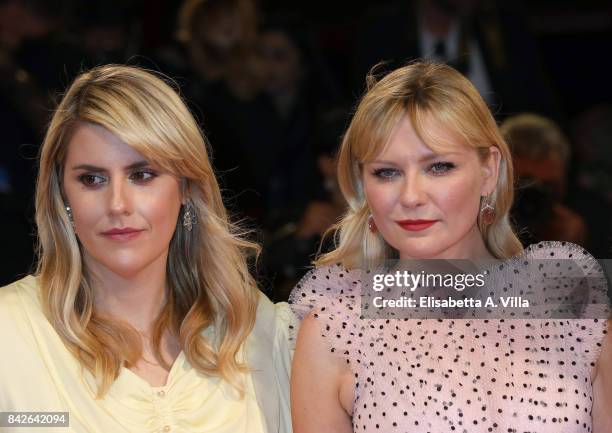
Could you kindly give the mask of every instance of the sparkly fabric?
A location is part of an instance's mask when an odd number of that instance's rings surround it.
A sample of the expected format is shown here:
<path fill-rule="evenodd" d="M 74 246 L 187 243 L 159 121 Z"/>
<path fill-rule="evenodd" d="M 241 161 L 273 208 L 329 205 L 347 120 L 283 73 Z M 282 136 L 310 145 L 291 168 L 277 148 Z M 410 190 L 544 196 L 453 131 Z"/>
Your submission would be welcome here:
<path fill-rule="evenodd" d="M 494 432 L 583 433 L 592 431 L 591 411 L 593 403 L 591 376 L 606 331 L 607 321 L 599 319 L 462 319 L 390 320 L 361 318 L 361 271 L 345 269 L 336 265 L 318 268 L 308 273 L 293 290 L 290 301 L 297 315 L 302 318 L 310 312 L 320 320 L 321 332 L 332 352 L 346 360 L 355 377 L 355 398 L 353 408 L 353 431 L 358 432 L 414 432 L 425 433 L 470 432 Z M 519 260 L 512 260 L 513 266 L 526 266 L 526 259 L 559 259 L 578 258 L 589 259 L 593 266 L 589 272 L 601 271 L 596 262 L 585 250 L 573 244 L 557 242 L 543 242 L 527 248 Z"/>

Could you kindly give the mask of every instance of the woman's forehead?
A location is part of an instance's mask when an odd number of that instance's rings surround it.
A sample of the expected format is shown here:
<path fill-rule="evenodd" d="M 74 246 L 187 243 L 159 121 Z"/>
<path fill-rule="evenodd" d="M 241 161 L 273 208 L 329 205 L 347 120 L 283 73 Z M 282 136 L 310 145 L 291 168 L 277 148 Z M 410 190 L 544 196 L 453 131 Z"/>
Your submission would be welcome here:
<path fill-rule="evenodd" d="M 104 161 L 145 159 L 137 150 L 133 148 L 107 129 L 99 125 L 87 123 L 82 123 L 77 125 L 67 145 L 67 160 L 78 159 L 91 159 L 100 161 Z"/>
<path fill-rule="evenodd" d="M 117 167 L 130 168 L 148 166 L 165 172 L 174 173 L 175 169 L 167 158 L 153 152 L 149 146 L 135 146 L 125 142 L 122 138 L 112 132 L 104 126 L 88 122 L 79 122 L 74 128 L 66 146 L 65 154 L 62 158 L 62 164 L 64 168 L 70 168 L 76 166 L 88 166 L 101 168 L 108 170 Z"/>
<path fill-rule="evenodd" d="M 464 139 L 459 134 L 444 127 L 434 121 L 428 120 L 415 127 L 408 116 L 403 116 L 394 128 L 385 144 L 381 145 L 379 151 L 372 157 L 375 159 L 382 157 L 411 153 L 423 156 L 430 156 L 452 154 L 462 154 L 474 152 L 474 148 L 466 144 Z"/>

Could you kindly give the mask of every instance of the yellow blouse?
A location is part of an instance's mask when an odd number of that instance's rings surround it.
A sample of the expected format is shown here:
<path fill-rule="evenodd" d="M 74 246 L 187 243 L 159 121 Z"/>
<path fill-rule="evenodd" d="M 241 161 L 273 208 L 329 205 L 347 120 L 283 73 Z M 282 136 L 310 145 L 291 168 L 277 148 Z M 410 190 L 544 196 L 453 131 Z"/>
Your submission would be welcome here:
<path fill-rule="evenodd" d="M 83 369 L 65 346 L 42 312 L 36 278 L 30 276 L 0 289 L 0 411 L 38 412 L 69 412 L 69 428 L 35 428 L 37 432 L 89 432 L 93 433 L 138 432 L 161 432 L 268 433 L 272 429 L 276 432 L 291 432 L 288 387 L 291 348 L 289 330 L 295 319 L 287 304 L 271 306 L 275 328 L 271 345 L 272 353 L 257 353 L 257 346 L 266 334 L 256 328 L 250 338 L 255 340 L 240 352 L 240 357 L 252 366 L 251 359 L 260 358 L 253 363 L 264 365 L 268 363 L 274 370 L 257 376 L 257 367 L 243 376 L 246 392 L 242 400 L 228 383 L 218 378 L 201 374 L 189 364 L 183 352 L 179 354 L 170 370 L 166 386 L 153 387 L 129 369 L 123 368 L 106 396 L 100 400 L 93 397 L 94 383 L 92 375 Z M 0 427 L 0 432 L 23 432 L 31 429 Z M 277 403 L 266 403 L 267 394 L 276 397 Z M 258 323 L 262 302 L 272 303 L 263 296 L 258 311 Z M 259 378 L 260 389 L 256 389 L 254 375 Z"/>

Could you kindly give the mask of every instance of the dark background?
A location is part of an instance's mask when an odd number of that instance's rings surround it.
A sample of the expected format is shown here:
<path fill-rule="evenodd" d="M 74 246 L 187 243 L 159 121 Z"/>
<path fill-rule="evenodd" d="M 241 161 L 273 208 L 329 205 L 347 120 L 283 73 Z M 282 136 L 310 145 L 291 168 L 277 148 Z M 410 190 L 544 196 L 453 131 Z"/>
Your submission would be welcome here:
<path fill-rule="evenodd" d="M 207 136 L 228 207 L 236 219 L 257 230 L 256 240 L 265 246 L 257 271 L 262 287 L 281 300 L 312 259 L 323 231 L 341 214 L 343 206 L 333 182 L 333 158 L 343 130 L 364 87 L 365 72 L 379 60 L 388 60 L 387 69 L 417 57 L 414 16 L 418 1 L 206 1 L 208 9 L 188 27 L 191 35 L 180 40 L 178 14 L 184 3 L 158 0 L 136 1 L 0 0 L 0 138 L 0 220 L 2 231 L 0 257 L 0 285 L 31 272 L 34 259 L 33 194 L 37 151 L 58 96 L 79 72 L 103 63 L 126 63 L 160 71 L 175 80 Z M 521 208 L 515 211 L 516 226 L 526 244 L 543 239 L 577 241 L 598 257 L 611 257 L 612 193 L 610 178 L 612 163 L 612 73 L 612 4 L 607 1 L 563 1 L 541 0 L 525 2 L 432 0 L 436 5 L 455 17 L 484 48 L 487 40 L 499 41 L 483 51 L 490 66 L 500 53 L 505 62 L 489 69 L 495 95 L 491 108 L 499 122 L 522 112 L 536 113 L 555 122 L 569 142 L 572 155 L 562 176 L 567 186 L 563 196 L 538 187 L 518 196 Z M 225 39 L 215 49 L 206 38 L 217 31 Z M 560 228 L 555 233 L 541 228 L 556 219 Z M 194 45 L 205 54 L 194 57 Z"/>

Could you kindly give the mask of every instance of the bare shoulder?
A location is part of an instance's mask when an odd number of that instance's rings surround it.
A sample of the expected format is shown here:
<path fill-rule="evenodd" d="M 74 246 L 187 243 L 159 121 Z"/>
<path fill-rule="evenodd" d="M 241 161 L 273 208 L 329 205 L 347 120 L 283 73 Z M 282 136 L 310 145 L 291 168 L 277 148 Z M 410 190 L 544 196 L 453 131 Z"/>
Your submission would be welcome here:
<path fill-rule="evenodd" d="M 291 386 L 291 398 L 293 425 L 295 433 L 327 432 L 348 433 L 352 432 L 350 413 L 354 396 L 352 374 L 347 362 L 333 352 L 322 333 L 320 320 L 316 317 L 316 313 L 311 313 L 303 319 L 298 336 L 292 371 Z"/>
<path fill-rule="evenodd" d="M 595 366 L 595 377 L 597 377 L 598 373 L 607 373 L 611 374 L 610 380 L 612 380 L 612 319 L 607 321 L 607 329 L 604 331 L 605 333 L 604 337 L 601 342 L 601 350 Z"/>
<path fill-rule="evenodd" d="M 306 363 L 297 367 L 299 372 L 300 368 L 304 372 L 310 371 L 318 377 L 325 378 L 327 383 L 334 387 L 336 394 L 340 392 L 340 403 L 344 411 L 350 415 L 352 412 L 352 405 L 354 397 L 354 376 L 347 360 L 340 356 L 336 352 L 329 343 L 326 337 L 322 335 L 322 322 L 316 317 L 316 313 L 312 312 L 302 322 L 297 339 L 296 350 L 298 354 Z M 350 393 L 350 398 L 341 398 Z"/>
<path fill-rule="evenodd" d="M 612 405 L 612 339 L 611 324 L 608 320 L 608 331 L 603 341 L 600 355 L 595 368 L 593 383 L 593 433 L 600 433 L 612 431 L 612 414 L 609 409 Z"/>

